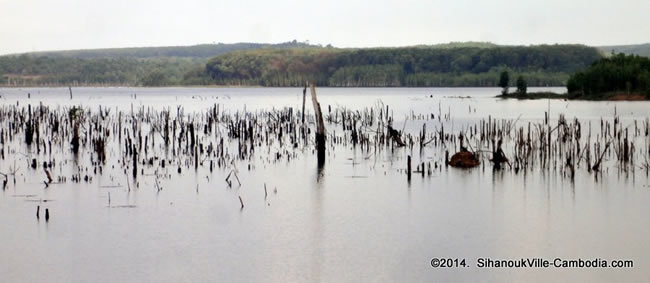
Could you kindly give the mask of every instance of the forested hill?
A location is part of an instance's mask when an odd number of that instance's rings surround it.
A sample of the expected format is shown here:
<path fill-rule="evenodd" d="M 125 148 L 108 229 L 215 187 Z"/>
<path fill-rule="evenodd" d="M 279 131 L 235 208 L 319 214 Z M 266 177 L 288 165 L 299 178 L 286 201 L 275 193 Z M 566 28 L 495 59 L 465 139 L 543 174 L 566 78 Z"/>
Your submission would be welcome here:
<path fill-rule="evenodd" d="M 0 56 L 0 86 L 26 86 L 95 85 L 158 86 L 192 84 L 211 84 L 209 77 L 205 76 L 205 64 L 209 58 L 233 51 L 266 48 L 270 49 L 277 48 L 285 49 L 300 48 L 321 48 L 317 46 L 295 41 L 276 44 L 255 43 L 211 44 L 189 46 L 98 49 L 38 52 Z"/>
<path fill-rule="evenodd" d="M 215 57 L 206 64 L 206 71 L 217 85 L 299 86 L 308 80 L 324 86 L 406 86 L 412 87 L 435 86 L 497 86 L 500 71 L 507 70 L 516 75 L 523 75 L 531 86 L 564 85 L 571 73 L 584 69 L 601 57 L 600 52 L 594 48 L 580 45 L 542 45 L 534 46 L 459 47 L 455 48 L 416 47 L 400 48 L 348 49 L 265 49 L 233 52 Z"/>
<path fill-rule="evenodd" d="M 88 50 L 45 52 L 16 55 L 0 56 L 0 86 L 122 85 L 129 86 L 208 85 L 238 85 L 293 86 L 303 85 L 306 80 L 313 81 L 322 86 L 496 86 L 501 71 L 508 70 L 514 76 L 523 75 L 531 86 L 564 85 L 571 73 L 584 69 L 602 56 L 596 48 L 578 45 L 502 46 L 489 43 L 476 42 L 454 43 L 396 48 L 379 48 L 345 49 L 318 46 L 294 41 L 280 44 L 239 43 L 235 44 L 214 44 L 183 47 L 162 47 Z"/>
<path fill-rule="evenodd" d="M 295 41 L 275 44 L 259 43 L 237 43 L 227 44 L 223 43 L 194 45 L 190 46 L 141 47 L 125 48 L 94 49 L 80 50 L 54 51 L 34 52 L 26 54 L 38 57 L 48 57 L 55 58 L 66 57 L 84 59 L 89 59 L 104 58 L 108 59 L 129 58 L 136 58 L 143 59 L 165 57 L 202 58 L 209 58 L 226 53 L 239 50 L 248 50 L 264 48 L 293 48 L 318 47 L 307 43 L 299 42 Z"/>

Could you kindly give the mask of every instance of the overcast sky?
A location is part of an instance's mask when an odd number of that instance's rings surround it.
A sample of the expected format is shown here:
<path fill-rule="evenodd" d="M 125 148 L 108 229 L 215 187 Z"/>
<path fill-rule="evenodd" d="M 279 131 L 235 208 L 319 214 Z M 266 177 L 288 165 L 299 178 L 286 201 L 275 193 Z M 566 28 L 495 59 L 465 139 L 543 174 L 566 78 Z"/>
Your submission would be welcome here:
<path fill-rule="evenodd" d="M 228 1 L 192 0 L 177 1 L 159 0 L 116 0 L 104 1 L 82 0 L 0 0 L 0 54 L 16 53 L 32 51 L 115 47 L 187 45 L 218 42 L 283 42 L 295 39 L 340 47 L 396 46 L 443 43 L 453 41 L 488 41 L 501 44 L 580 43 L 591 45 L 629 44 L 650 42 L 650 0 L 541 0 L 537 1 L 519 0 L 470 1 L 466 0 L 407 0 L 391 1 L 331 0 L 327 1 L 251 0 Z"/>

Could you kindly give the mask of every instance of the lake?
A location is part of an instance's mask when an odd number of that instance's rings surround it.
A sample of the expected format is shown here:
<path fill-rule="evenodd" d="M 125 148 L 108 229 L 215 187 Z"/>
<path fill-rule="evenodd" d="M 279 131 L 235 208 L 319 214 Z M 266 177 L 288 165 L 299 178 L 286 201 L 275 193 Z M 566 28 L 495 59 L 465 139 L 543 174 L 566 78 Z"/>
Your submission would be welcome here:
<path fill-rule="evenodd" d="M 229 162 L 221 164 L 208 153 L 200 157 L 202 165 L 194 167 L 192 155 L 182 156 L 163 146 L 160 132 L 149 134 L 155 123 L 138 117 L 160 117 L 160 111 L 201 124 L 216 107 L 224 117 L 269 117 L 268 113 L 298 113 L 302 106 L 302 88 L 72 88 L 72 96 L 68 88 L 1 88 L 0 104 L 5 114 L 29 106 L 35 113 L 41 104 L 54 113 L 66 113 L 72 105 L 95 111 L 108 111 L 101 123 L 115 127 L 121 111 L 126 125 L 141 125 L 143 134 L 155 139 L 145 156 L 168 160 L 167 166 L 140 164 L 136 179 L 132 178 L 123 140 L 117 139 L 114 130 L 107 139 L 106 162 L 100 168 L 88 144 L 74 157 L 67 139 L 54 142 L 47 152 L 25 145 L 21 129 L 13 139 L 4 138 L 0 173 L 16 172 L 0 195 L 0 276 L 3 282 L 215 282 L 275 282 L 298 281 L 349 282 L 367 281 L 390 282 L 506 281 L 641 282 L 650 278 L 650 181 L 642 163 L 649 152 L 650 137 L 643 134 L 643 124 L 650 115 L 650 102 L 605 102 L 546 100 L 518 101 L 493 98 L 501 91 L 496 88 L 317 88 L 319 102 L 326 117 L 342 109 L 355 113 L 388 109 L 394 128 L 417 137 L 424 123 L 430 136 L 441 130 L 455 135 L 487 120 L 511 121 L 517 128 L 545 122 L 545 112 L 550 112 L 549 126 L 557 124 L 561 113 L 570 121 L 579 118 L 584 141 L 590 128 L 592 144 L 601 130 L 601 120 L 612 122 L 617 117 L 619 127 L 630 131 L 634 164 L 624 170 L 613 153 L 605 153 L 603 170 L 597 178 L 583 166 L 579 166 L 572 181 L 559 163 L 544 169 L 538 166 L 517 173 L 511 169 L 493 171 L 486 157 L 478 168 L 462 169 L 443 166 L 445 149 L 455 153 L 457 145 L 414 147 L 363 146 L 329 141 L 325 165 L 320 169 L 311 142 L 286 144 L 290 137 L 276 138 L 260 119 L 253 153 L 243 158 L 234 157 L 242 145 L 226 135 L 228 123 L 218 123 L 204 135 L 204 127 L 196 127 L 202 149 L 225 139 Z M 477 268 L 478 258 L 518 260 L 522 258 L 633 260 L 632 268 Z M 432 258 L 466 259 L 468 267 L 432 268 Z M 413 156 L 413 168 L 425 161 L 431 172 L 416 173 L 407 181 L 405 156 Z M 327 133 L 345 140 L 351 137 L 338 122 L 326 122 Z M 46 186 L 43 161 L 56 164 L 49 169 L 56 181 Z M 11 130 L 12 116 L 3 116 L 0 124 L 5 136 Z M 565 88 L 529 88 L 533 91 L 565 92 Z M 313 108 L 307 91 L 306 111 L 311 122 Z M 372 137 L 376 123 L 360 132 Z M 73 175 L 89 176 L 89 181 L 71 181 Z M 46 138 L 52 134 L 46 124 L 39 129 Z M 93 128 L 90 122 L 80 125 L 83 133 Z M 44 221 L 44 208 L 49 209 L 49 221 Z M 513 146 L 507 145 L 506 154 L 512 156 Z M 38 160 L 35 169 L 30 166 L 33 159 Z M 234 169 L 239 183 L 231 178 Z"/>

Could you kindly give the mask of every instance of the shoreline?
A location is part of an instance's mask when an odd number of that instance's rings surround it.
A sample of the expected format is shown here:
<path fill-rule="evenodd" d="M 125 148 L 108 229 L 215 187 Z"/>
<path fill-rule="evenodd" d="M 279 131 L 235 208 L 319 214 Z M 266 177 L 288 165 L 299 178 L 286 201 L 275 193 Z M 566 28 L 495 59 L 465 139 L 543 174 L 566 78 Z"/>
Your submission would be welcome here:
<path fill-rule="evenodd" d="M 650 101 L 650 96 L 644 95 L 640 93 L 633 93 L 611 92 L 588 95 L 589 96 L 574 96 L 567 93 L 539 92 L 531 92 L 523 95 L 519 95 L 515 93 L 510 93 L 505 95 L 501 94 L 497 95 L 496 98 L 507 99 L 527 100 L 546 99 L 561 99 L 565 100 L 588 101 Z"/>

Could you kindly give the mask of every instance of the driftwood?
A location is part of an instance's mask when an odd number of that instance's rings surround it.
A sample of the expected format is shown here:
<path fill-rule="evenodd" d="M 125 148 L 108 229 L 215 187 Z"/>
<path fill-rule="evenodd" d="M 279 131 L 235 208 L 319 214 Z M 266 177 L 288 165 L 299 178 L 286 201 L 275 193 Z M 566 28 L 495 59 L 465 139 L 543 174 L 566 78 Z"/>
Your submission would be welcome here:
<path fill-rule="evenodd" d="M 240 187 L 241 185 L 241 183 L 238 177 L 236 168 L 233 168 L 229 173 L 226 178 L 225 180 L 228 184 L 230 188 L 232 185 L 231 176 L 234 176 L 237 181 Z"/>

